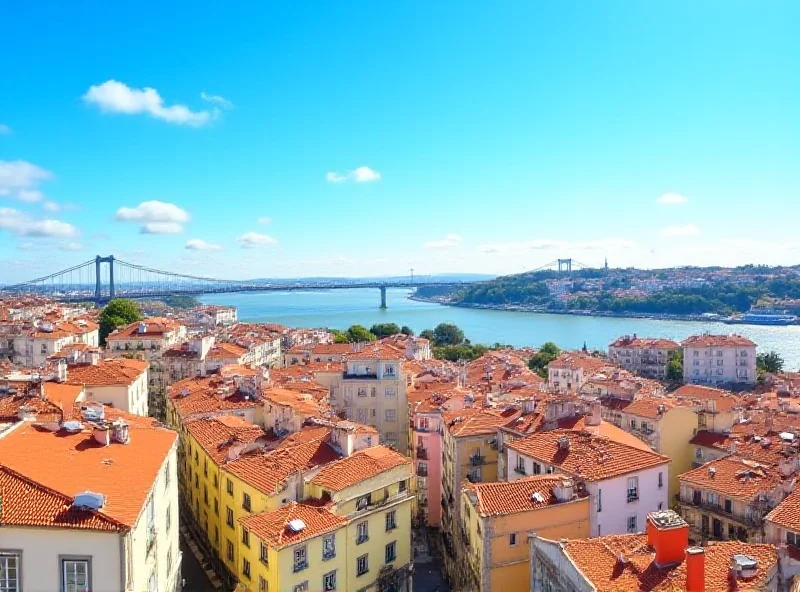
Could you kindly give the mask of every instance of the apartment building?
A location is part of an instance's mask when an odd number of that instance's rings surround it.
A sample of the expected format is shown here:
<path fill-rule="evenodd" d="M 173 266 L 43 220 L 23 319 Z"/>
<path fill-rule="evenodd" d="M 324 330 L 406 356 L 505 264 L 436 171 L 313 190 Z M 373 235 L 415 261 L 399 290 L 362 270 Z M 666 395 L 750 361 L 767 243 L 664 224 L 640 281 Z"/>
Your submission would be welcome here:
<path fill-rule="evenodd" d="M 554 540 L 532 534 L 529 540 L 531 561 L 530 592 L 588 592 L 592 591 L 689 592 L 736 590 L 775 592 L 786 589 L 788 579 L 779 563 L 778 549 L 772 545 L 735 542 L 713 543 L 705 547 L 689 546 L 689 525 L 671 509 L 647 515 L 646 534 L 611 535 L 585 540 Z"/>
<path fill-rule="evenodd" d="M 683 350 L 684 383 L 747 385 L 755 384 L 757 379 L 756 364 L 756 344 L 751 340 L 736 334 L 724 335 L 703 334 L 689 337 L 681 343 Z"/>
<path fill-rule="evenodd" d="M 526 475 L 563 474 L 585 483 L 591 503 L 590 512 L 591 536 L 640 532 L 643 527 L 648 513 L 668 508 L 668 472 L 670 459 L 643 446 L 641 448 L 609 438 L 578 430 L 555 430 L 535 434 L 507 444 L 509 480 L 516 480 Z"/>
<path fill-rule="evenodd" d="M 796 490 L 791 493 L 765 517 L 766 542 L 776 545 L 786 544 L 794 556 L 800 556 L 800 490 Z"/>
<path fill-rule="evenodd" d="M 656 338 L 642 338 L 634 334 L 621 337 L 610 344 L 608 349 L 609 361 L 628 371 L 644 377 L 662 380 L 666 379 L 666 371 L 670 353 L 679 350 L 680 345 L 672 340 Z"/>
<path fill-rule="evenodd" d="M 535 532 L 539 536 L 555 539 L 587 538 L 589 534 L 589 500 L 584 485 L 560 475 L 541 475 L 516 480 L 512 482 L 476 483 L 464 488 L 461 495 L 462 515 L 461 533 L 468 551 L 467 558 L 473 580 L 469 589 L 482 592 L 500 591 L 507 592 L 529 592 L 529 551 L 527 543 L 528 532 Z"/>
<path fill-rule="evenodd" d="M 67 371 L 66 384 L 81 386 L 85 389 L 87 400 L 105 404 L 134 415 L 147 416 L 149 411 L 148 390 L 148 362 L 141 360 L 122 358 L 101 360 L 96 363 L 70 366 Z"/>
<path fill-rule="evenodd" d="M 604 368 L 613 369 L 613 365 L 606 360 L 581 353 L 566 352 L 561 354 L 553 361 L 548 364 L 548 386 L 552 391 L 561 393 L 578 392 L 590 376 Z"/>
<path fill-rule="evenodd" d="M 681 515 L 690 527 L 690 538 L 698 543 L 714 540 L 739 540 L 745 542 L 763 542 L 767 539 L 764 530 L 764 517 L 780 503 L 791 489 L 790 480 L 776 468 L 751 461 L 729 456 L 711 462 L 679 476 L 680 488 L 679 506 Z"/>
<path fill-rule="evenodd" d="M 183 342 L 187 339 L 187 327 L 174 319 L 151 317 L 118 328 L 106 338 L 106 357 L 117 357 L 126 354 L 136 354 L 147 360 L 155 358 L 168 348 Z"/>
<path fill-rule="evenodd" d="M 195 325 L 210 328 L 221 326 L 228 326 L 235 325 L 238 319 L 237 308 L 230 306 L 200 305 L 189 311 L 189 320 Z"/>
<path fill-rule="evenodd" d="M 316 373 L 317 382 L 329 388 L 329 401 L 336 411 L 344 413 L 346 418 L 361 424 L 368 424 L 377 428 L 382 442 L 404 453 L 409 450 L 409 422 L 407 392 L 409 381 L 403 369 L 403 358 L 395 348 L 376 343 L 364 346 L 349 355 L 339 371 L 320 371 Z"/>
<path fill-rule="evenodd" d="M 95 592 L 116 591 L 176 591 L 181 589 L 181 553 L 179 547 L 177 464 L 176 457 L 177 435 L 150 420 L 99 406 L 87 411 L 74 406 L 66 410 L 67 421 L 54 422 L 52 416 L 37 417 L 35 413 L 0 433 L 0 490 L 2 494 L 2 516 L 0 530 L 0 589 L 11 591 Z"/>
<path fill-rule="evenodd" d="M 327 362 L 342 362 L 347 355 L 354 352 L 354 345 L 349 343 L 313 343 L 296 345 L 283 353 L 283 367 L 299 364 L 306 364 L 314 362 L 318 363 Z"/>

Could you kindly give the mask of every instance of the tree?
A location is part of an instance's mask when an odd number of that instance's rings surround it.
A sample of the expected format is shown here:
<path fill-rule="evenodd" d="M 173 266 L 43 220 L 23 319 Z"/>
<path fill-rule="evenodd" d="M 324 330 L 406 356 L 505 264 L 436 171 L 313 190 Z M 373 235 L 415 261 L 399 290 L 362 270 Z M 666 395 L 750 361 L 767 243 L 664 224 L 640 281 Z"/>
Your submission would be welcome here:
<path fill-rule="evenodd" d="M 759 374 L 768 373 L 773 373 L 771 374 L 779 373 L 783 370 L 784 362 L 783 358 L 776 351 L 769 351 L 771 352 L 757 354 L 757 369 Z"/>
<path fill-rule="evenodd" d="M 368 342 L 376 340 L 376 336 L 362 325 L 353 325 L 347 329 L 348 342 L 352 343 Z"/>
<path fill-rule="evenodd" d="M 666 376 L 667 380 L 676 381 L 683 381 L 683 355 L 681 350 L 674 350 L 669 352 L 668 356 L 668 360 L 666 368 Z"/>
<path fill-rule="evenodd" d="M 548 364 L 557 358 L 561 350 L 552 342 L 546 342 L 533 357 L 529 361 L 529 368 L 544 378 L 546 378 L 548 373 Z"/>
<path fill-rule="evenodd" d="M 334 343 L 349 343 L 349 338 L 347 332 L 342 330 L 334 329 L 330 329 L 334 339 Z"/>
<path fill-rule="evenodd" d="M 435 341 L 435 336 L 433 330 L 429 329 L 425 329 L 427 330 L 423 330 L 420 334 L 420 337 L 428 340 L 432 343 L 436 342 Z"/>
<path fill-rule="evenodd" d="M 400 333 L 407 336 L 414 336 L 414 331 L 409 327 L 405 325 L 403 325 L 400 330 Z"/>
<path fill-rule="evenodd" d="M 375 324 L 368 330 L 379 339 L 382 338 L 387 337 L 401 333 L 401 328 L 395 323 L 378 323 L 380 324 Z"/>
<path fill-rule="evenodd" d="M 109 302 L 100 313 L 99 320 L 99 335 L 101 344 L 105 344 L 107 336 L 111 333 L 118 327 L 138 321 L 142 319 L 142 315 L 136 302 L 129 299 L 114 299 Z"/>
<path fill-rule="evenodd" d="M 433 329 L 434 341 L 437 346 L 456 345 L 463 343 L 465 339 L 464 333 L 457 325 L 450 323 L 441 323 Z"/>

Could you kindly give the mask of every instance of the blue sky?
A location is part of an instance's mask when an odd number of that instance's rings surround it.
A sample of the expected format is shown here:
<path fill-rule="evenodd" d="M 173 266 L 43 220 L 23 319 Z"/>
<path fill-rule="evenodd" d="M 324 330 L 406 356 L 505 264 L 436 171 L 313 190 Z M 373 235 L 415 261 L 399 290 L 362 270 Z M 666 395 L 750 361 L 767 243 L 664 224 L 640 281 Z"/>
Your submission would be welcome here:
<path fill-rule="evenodd" d="M 800 37 L 796 33 L 800 9 L 798 2 L 690 1 L 651 2 L 627 1 L 545 3 L 525 1 L 265 2 L 30 2 L 7 0 L 0 5 L 2 71 L 0 81 L 0 282 L 22 280 L 105 254 L 164 269 L 232 278 L 401 273 L 473 272 L 512 273 L 569 256 L 588 264 L 655 266 L 689 264 L 800 263 L 800 242 L 795 232 L 800 216 Z"/>

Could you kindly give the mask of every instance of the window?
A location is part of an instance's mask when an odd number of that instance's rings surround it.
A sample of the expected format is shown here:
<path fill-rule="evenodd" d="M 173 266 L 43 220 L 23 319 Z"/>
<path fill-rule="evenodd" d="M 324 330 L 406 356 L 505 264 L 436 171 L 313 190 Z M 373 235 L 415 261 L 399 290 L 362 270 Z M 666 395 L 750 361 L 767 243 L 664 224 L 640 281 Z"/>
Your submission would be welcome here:
<path fill-rule="evenodd" d="M 513 546 L 512 547 L 517 545 L 517 537 L 516 533 L 511 533 L 509 536 L 509 546 Z"/>
<path fill-rule="evenodd" d="M 541 474 L 541 467 L 540 463 L 534 462 L 533 465 L 533 474 L 536 475 Z"/>
<path fill-rule="evenodd" d="M 627 533 L 637 533 L 637 515 L 633 515 L 628 517 L 627 524 Z"/>
<path fill-rule="evenodd" d="M 732 500 L 728 499 L 726 499 L 724 503 L 725 512 L 730 513 L 732 513 Z"/>
<path fill-rule="evenodd" d="M 525 468 L 525 461 L 523 457 L 519 456 L 517 458 L 517 465 L 515 469 L 515 473 L 516 472 L 523 475 L 526 473 Z"/>
<path fill-rule="evenodd" d="M 206 485 L 205 484 L 203 488 L 204 490 L 204 501 L 205 505 L 208 505 L 209 503 L 208 490 Z"/>
<path fill-rule="evenodd" d="M 658 475 L 658 487 L 659 489 L 663 488 L 663 472 L 659 472 Z"/>
<path fill-rule="evenodd" d="M 233 561 L 234 559 L 234 548 L 233 544 L 230 540 L 226 540 L 227 556 L 228 561 Z"/>
<path fill-rule="evenodd" d="M 387 387 L 384 389 L 384 393 L 385 397 L 394 397 L 396 396 L 396 392 L 395 388 L 391 387 Z"/>
<path fill-rule="evenodd" d="M 215 515 L 219 516 L 219 503 L 217 499 L 215 497 L 214 502 L 214 511 Z"/>
<path fill-rule="evenodd" d="M 386 545 L 385 550 L 385 563 L 390 563 L 396 559 L 396 543 L 394 541 Z"/>
<path fill-rule="evenodd" d="M 251 499 L 249 494 L 245 493 L 243 493 L 243 502 L 242 506 L 246 511 L 251 512 Z"/>
<path fill-rule="evenodd" d="M 336 570 L 328 573 L 323 576 L 323 591 L 325 592 L 336 591 Z"/>
<path fill-rule="evenodd" d="M 361 544 L 367 541 L 369 537 L 368 534 L 368 521 L 364 521 L 357 524 L 357 538 L 356 543 Z"/>
<path fill-rule="evenodd" d="M 357 558 L 357 576 L 361 576 L 365 574 L 369 571 L 368 566 L 368 555 L 366 554 Z"/>
<path fill-rule="evenodd" d="M 148 592 L 159 592 L 158 585 L 157 574 L 155 570 L 151 574 L 148 583 Z"/>
<path fill-rule="evenodd" d="M 208 477 L 208 466 L 207 459 L 204 459 L 204 463 L 203 469 L 205 478 L 206 477 Z"/>
<path fill-rule="evenodd" d="M 597 512 L 601 512 L 602 510 L 602 490 L 598 488 L 597 495 Z"/>
<path fill-rule="evenodd" d="M 167 572 L 168 576 L 171 575 L 172 571 L 172 549 L 169 549 L 167 553 L 166 560 Z"/>
<path fill-rule="evenodd" d="M 247 558 L 243 558 L 242 567 L 242 572 L 244 576 L 248 579 L 252 578 L 251 577 L 251 572 L 250 563 L 248 559 Z"/>
<path fill-rule="evenodd" d="M 323 538 L 323 553 L 322 560 L 328 560 L 335 557 L 335 535 L 331 534 Z"/>
<path fill-rule="evenodd" d="M 630 502 L 638 500 L 638 477 L 628 477 L 627 496 L 627 501 Z"/>
<path fill-rule="evenodd" d="M 228 494 L 232 496 L 233 494 L 233 484 L 231 480 L 227 478 L 226 489 Z"/>
<path fill-rule="evenodd" d="M 308 582 L 306 581 L 294 586 L 293 591 L 294 592 L 307 592 L 308 590 Z"/>
<path fill-rule="evenodd" d="M 388 422 L 395 422 L 396 420 L 396 410 L 394 409 L 386 409 L 385 412 L 385 420 Z"/>
<path fill-rule="evenodd" d="M 786 530 L 786 544 L 792 546 L 796 547 L 800 546 L 800 535 L 798 535 L 793 532 Z"/>
<path fill-rule="evenodd" d="M 695 458 L 699 460 L 701 460 L 703 455 L 702 453 L 702 449 L 698 447 L 695 451 Z"/>
<path fill-rule="evenodd" d="M 396 521 L 396 510 L 391 511 L 386 513 L 385 518 L 386 527 L 386 531 L 394 530 L 397 526 Z"/>
<path fill-rule="evenodd" d="M 166 512 L 166 532 L 170 532 L 169 531 L 171 527 L 171 507 L 167 505 Z"/>
<path fill-rule="evenodd" d="M 307 548 L 304 546 L 294 549 L 294 572 L 298 572 L 303 570 L 308 567 L 307 554 Z"/>
<path fill-rule="evenodd" d="M 20 588 L 20 553 L 0 552 L 0 592 L 19 592 Z"/>
<path fill-rule="evenodd" d="M 262 541 L 260 544 L 260 561 L 266 565 L 268 565 L 269 562 L 268 557 L 268 548 Z"/>
<path fill-rule="evenodd" d="M 165 467 L 165 489 L 168 489 L 170 484 L 171 474 L 171 465 L 169 460 L 168 460 Z"/>
<path fill-rule="evenodd" d="M 198 452 L 195 449 L 194 456 L 194 463 L 197 464 L 198 464 L 199 460 Z"/>
<path fill-rule="evenodd" d="M 214 474 L 213 479 L 214 487 L 215 489 L 218 488 L 218 478 L 216 474 Z"/>
<path fill-rule="evenodd" d="M 371 503 L 371 494 L 357 498 L 356 507 L 357 510 L 362 510 L 367 508 Z"/>
<path fill-rule="evenodd" d="M 398 493 L 404 493 L 407 489 L 407 482 L 404 480 L 399 482 L 398 487 Z"/>
<path fill-rule="evenodd" d="M 367 395 L 367 391 L 366 387 L 359 387 L 357 390 L 357 396 L 360 397 L 366 397 Z"/>
<path fill-rule="evenodd" d="M 91 588 L 90 567 L 90 559 L 62 558 L 61 562 L 62 588 L 63 592 L 90 592 Z"/>
<path fill-rule="evenodd" d="M 242 544 L 249 548 L 250 544 L 249 530 L 243 529 L 242 532 Z"/>
<path fill-rule="evenodd" d="M 259 589 L 258 587 L 259 592 L 268 592 L 268 583 L 266 579 L 262 576 L 259 576 Z"/>
<path fill-rule="evenodd" d="M 214 542 L 215 544 L 219 542 L 219 533 L 218 528 L 215 524 L 214 529 Z"/>
<path fill-rule="evenodd" d="M 226 507 L 226 523 L 229 527 L 233 528 L 234 526 L 234 515 L 232 509 L 228 507 Z"/>

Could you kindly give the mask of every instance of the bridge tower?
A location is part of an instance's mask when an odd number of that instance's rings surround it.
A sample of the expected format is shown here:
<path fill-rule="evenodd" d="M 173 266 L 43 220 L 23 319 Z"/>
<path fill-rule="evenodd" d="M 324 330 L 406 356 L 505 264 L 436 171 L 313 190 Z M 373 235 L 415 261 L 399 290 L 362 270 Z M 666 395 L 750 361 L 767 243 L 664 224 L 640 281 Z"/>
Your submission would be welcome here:
<path fill-rule="evenodd" d="M 109 300 L 114 299 L 115 295 L 114 274 L 114 256 L 101 257 L 98 255 L 95 260 L 95 277 L 96 281 L 95 290 L 95 300 L 99 302 L 100 301 L 105 300 L 103 292 L 102 275 L 102 264 L 106 262 L 109 266 L 109 287 L 108 298 Z"/>
<path fill-rule="evenodd" d="M 564 272 L 571 273 L 572 269 L 572 258 L 566 259 L 558 259 L 557 264 L 558 262 L 558 270 L 560 273 Z"/>
<path fill-rule="evenodd" d="M 387 309 L 386 290 L 387 290 L 386 286 L 381 286 L 380 289 L 381 300 L 380 309 Z"/>

